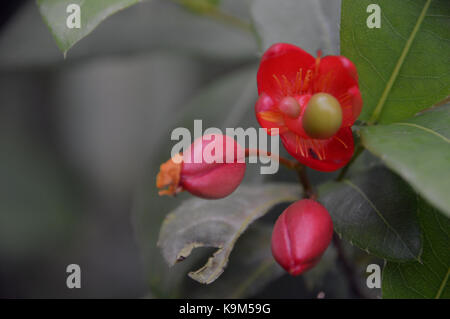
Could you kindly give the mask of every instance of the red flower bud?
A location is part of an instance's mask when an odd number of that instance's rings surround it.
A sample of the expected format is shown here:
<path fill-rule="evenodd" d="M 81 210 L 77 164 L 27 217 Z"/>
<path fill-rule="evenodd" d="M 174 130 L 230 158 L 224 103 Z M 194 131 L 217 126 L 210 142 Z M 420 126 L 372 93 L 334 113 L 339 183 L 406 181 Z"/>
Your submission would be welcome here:
<path fill-rule="evenodd" d="M 216 199 L 225 197 L 232 193 L 240 184 L 244 176 L 246 167 L 245 160 L 245 151 L 234 139 L 226 135 L 210 134 L 195 140 L 183 155 L 177 155 L 160 166 L 160 171 L 157 176 L 156 185 L 159 188 L 168 188 L 159 191 L 159 195 L 172 195 L 185 190 L 196 196 L 208 199 Z"/>
<path fill-rule="evenodd" d="M 327 210 L 319 203 L 309 199 L 304 199 L 296 202 L 289 206 L 278 218 L 273 229 L 271 246 L 273 255 L 277 262 L 287 271 L 294 276 L 298 275 L 315 266 L 319 261 L 322 255 L 327 248 L 331 241 L 333 233 L 333 226 L 331 218 Z"/>

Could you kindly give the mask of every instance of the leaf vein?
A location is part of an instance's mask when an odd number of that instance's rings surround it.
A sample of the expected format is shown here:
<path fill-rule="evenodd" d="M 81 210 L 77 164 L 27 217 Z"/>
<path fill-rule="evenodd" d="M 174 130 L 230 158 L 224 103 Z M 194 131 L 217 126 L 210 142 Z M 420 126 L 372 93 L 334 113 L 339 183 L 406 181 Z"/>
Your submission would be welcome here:
<path fill-rule="evenodd" d="M 368 122 L 370 125 L 377 121 L 381 113 L 390 92 L 394 84 L 402 66 L 408 54 L 414 40 L 421 26 L 426 14 L 432 0 L 427 0 L 409 37 L 405 45 L 390 77 L 381 96 L 379 101 Z"/>
<path fill-rule="evenodd" d="M 395 125 L 400 125 L 414 127 L 423 130 L 440 138 L 446 142 L 446 143 L 450 143 L 450 139 L 449 139 L 433 130 L 420 125 L 413 123 L 399 122 L 397 123 L 392 124 Z"/>
<path fill-rule="evenodd" d="M 342 181 L 357 191 L 368 203 L 383 222 L 399 239 L 401 241 L 413 258 L 417 260 L 417 258 L 406 243 L 405 243 L 403 239 L 400 235 L 390 224 L 385 218 L 375 205 L 358 186 L 351 182 L 351 181 L 347 179 Z"/>

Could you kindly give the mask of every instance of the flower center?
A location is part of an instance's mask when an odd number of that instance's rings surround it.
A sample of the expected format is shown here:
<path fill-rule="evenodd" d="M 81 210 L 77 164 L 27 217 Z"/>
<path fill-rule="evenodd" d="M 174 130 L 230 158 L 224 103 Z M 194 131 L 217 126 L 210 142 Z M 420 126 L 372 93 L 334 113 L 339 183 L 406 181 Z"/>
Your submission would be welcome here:
<path fill-rule="evenodd" d="M 312 138 L 321 139 L 327 139 L 335 135 L 342 125 L 342 111 L 341 106 L 337 99 L 331 95 L 326 93 L 317 93 L 312 96 L 307 105 L 303 117 L 302 122 L 304 131 Z"/>
<path fill-rule="evenodd" d="M 289 97 L 284 97 L 280 102 L 278 106 L 279 110 L 284 114 L 289 117 L 293 118 L 297 118 L 300 114 L 300 106 L 296 99 L 294 97 L 288 96 Z"/>

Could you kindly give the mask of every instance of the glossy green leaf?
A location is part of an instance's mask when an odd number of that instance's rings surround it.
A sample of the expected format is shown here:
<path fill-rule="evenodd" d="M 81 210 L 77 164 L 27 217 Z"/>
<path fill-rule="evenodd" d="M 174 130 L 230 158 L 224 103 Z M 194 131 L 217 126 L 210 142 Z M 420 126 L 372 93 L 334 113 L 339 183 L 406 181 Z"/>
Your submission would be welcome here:
<path fill-rule="evenodd" d="M 162 250 L 163 255 L 170 266 L 187 258 L 195 247 L 214 247 L 219 248 L 201 269 L 188 273 L 190 277 L 201 283 L 209 284 L 216 280 L 223 272 L 236 242 L 249 225 L 269 211 L 275 205 L 282 202 L 294 201 L 300 198 L 300 188 L 290 184 L 267 184 L 260 186 L 241 186 L 231 195 L 223 199 L 213 201 L 195 198 L 184 202 L 166 217 L 161 229 L 158 245 Z"/>
<path fill-rule="evenodd" d="M 450 180 L 450 105 L 445 105 L 428 111 L 399 123 L 366 127 L 361 130 L 361 140 L 364 146 L 371 152 L 382 159 L 386 165 L 396 172 L 414 187 L 420 194 L 443 212 L 450 216 L 450 198 L 449 194 Z"/>
<path fill-rule="evenodd" d="M 416 195 L 412 190 L 402 179 L 383 167 L 374 167 L 366 172 L 358 174 L 340 182 L 329 182 L 320 188 L 320 201 L 329 211 L 333 221 L 335 231 L 346 240 L 371 254 L 390 260 L 400 261 L 419 260 L 421 252 L 421 242 L 420 229 L 416 217 L 417 206 Z"/>
<path fill-rule="evenodd" d="M 419 217 L 423 233 L 424 241 L 424 245 L 421 263 L 416 262 L 412 263 L 404 263 L 400 264 L 391 262 L 387 263 L 383 271 L 382 289 L 384 298 L 435 298 L 450 299 L 450 252 L 449 248 L 450 236 L 450 219 L 443 215 L 422 200 L 420 202 Z"/>
<path fill-rule="evenodd" d="M 262 40 L 262 49 L 266 49 L 276 42 L 285 42 L 294 44 L 299 46 L 311 54 L 315 55 L 317 50 L 323 50 L 325 54 L 337 54 L 339 45 L 338 24 L 340 5 L 340 0 L 333 1 L 323 0 L 279 0 L 275 1 L 271 0 L 257 0 L 252 3 L 251 12 L 256 29 Z"/>
<path fill-rule="evenodd" d="M 105 19 L 115 13 L 141 1 L 139 0 L 92 0 L 88 1 L 82 0 L 38 0 L 37 3 L 42 16 L 54 37 L 59 48 L 65 55 L 72 46 L 91 32 Z M 68 11 L 68 6 L 74 4 L 80 6 L 80 17 L 81 23 L 80 28 L 69 28 L 67 25 L 67 20 L 73 11 Z"/>
<path fill-rule="evenodd" d="M 417 0 L 413 1 L 403 0 L 380 0 L 375 2 L 371 0 L 343 0 L 342 5 L 341 28 L 341 54 L 351 59 L 357 66 L 364 104 L 360 119 L 364 121 L 387 123 L 401 121 L 434 104 L 449 95 L 450 71 L 449 59 L 450 55 L 450 8 L 448 0 Z M 366 21 L 373 12 L 366 12 L 369 5 L 374 3 L 378 4 L 381 10 L 381 28 L 369 28 Z"/>

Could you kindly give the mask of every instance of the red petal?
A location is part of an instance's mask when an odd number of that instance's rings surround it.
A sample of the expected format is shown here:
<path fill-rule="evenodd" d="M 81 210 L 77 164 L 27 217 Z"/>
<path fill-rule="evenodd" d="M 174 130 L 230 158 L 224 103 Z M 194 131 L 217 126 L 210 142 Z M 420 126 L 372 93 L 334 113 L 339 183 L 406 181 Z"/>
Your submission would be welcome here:
<path fill-rule="evenodd" d="M 274 97 L 279 97 L 291 94 L 284 94 L 274 76 L 276 76 L 284 88 L 288 91 L 288 87 L 285 84 L 284 76 L 291 85 L 295 84 L 296 77 L 298 72 L 303 68 L 303 76 L 305 75 L 307 70 L 313 67 L 315 59 L 310 54 L 298 47 L 290 44 L 282 43 L 278 43 L 270 47 L 263 55 L 258 71 L 257 77 L 258 91 L 260 95 L 263 91 L 264 92 Z"/>
<path fill-rule="evenodd" d="M 258 99 L 255 105 L 255 111 L 258 122 L 262 127 L 266 129 L 268 135 L 277 135 L 272 132 L 273 127 L 279 129 L 278 134 L 286 131 L 283 114 L 281 113 L 275 105 L 275 103 L 269 95 L 262 93 Z"/>
<path fill-rule="evenodd" d="M 331 138 L 326 140 L 310 139 L 303 138 L 291 132 L 288 132 L 281 135 L 281 139 L 284 146 L 289 153 L 301 163 L 311 168 L 321 171 L 334 171 L 341 168 L 346 165 L 353 155 L 354 149 L 353 135 L 350 127 L 344 127 L 339 130 L 336 135 Z"/>
<path fill-rule="evenodd" d="M 347 58 L 344 56 L 338 56 L 339 60 L 340 60 L 343 67 L 346 68 L 350 75 L 357 81 L 358 81 L 358 77 L 357 70 L 355 66 L 352 61 L 351 61 Z"/>
<path fill-rule="evenodd" d="M 363 104 L 362 97 L 358 86 L 354 86 L 348 90 L 348 94 L 350 102 L 349 101 L 350 106 L 345 105 L 343 117 L 343 126 L 351 126 L 358 117 L 361 112 Z M 346 112 L 352 114 L 346 116 Z"/>
<path fill-rule="evenodd" d="M 338 99 L 343 109 L 343 126 L 351 126 L 360 114 L 362 106 L 362 100 L 358 84 L 358 78 L 356 69 L 352 62 L 343 56 L 326 56 L 320 60 L 319 70 L 317 78 L 315 80 L 315 91 L 329 93 Z"/>

